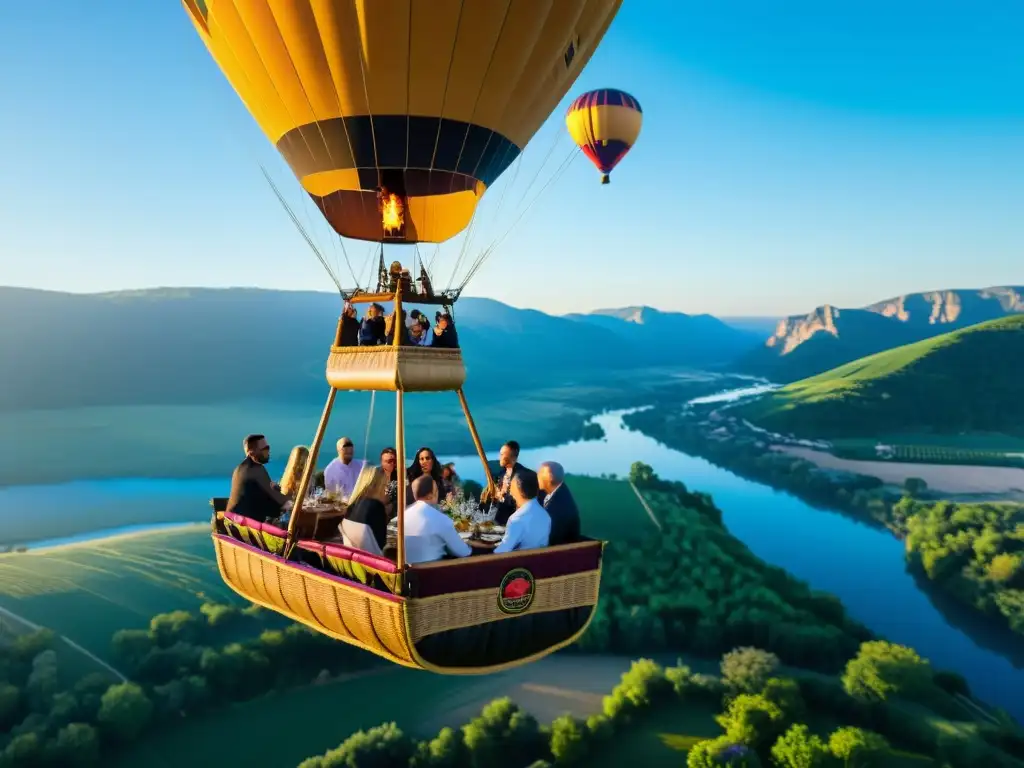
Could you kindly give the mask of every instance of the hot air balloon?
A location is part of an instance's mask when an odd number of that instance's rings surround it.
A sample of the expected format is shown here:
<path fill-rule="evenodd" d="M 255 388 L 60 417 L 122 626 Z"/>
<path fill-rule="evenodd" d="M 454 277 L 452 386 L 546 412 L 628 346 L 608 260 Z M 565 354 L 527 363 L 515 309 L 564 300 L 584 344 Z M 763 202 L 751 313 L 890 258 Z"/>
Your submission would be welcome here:
<path fill-rule="evenodd" d="M 639 102 L 629 94 L 615 89 L 601 89 L 585 93 L 573 101 L 566 114 L 566 126 L 572 138 L 602 174 L 600 183 L 609 184 L 609 174 L 628 152 L 637 140 L 642 124 L 642 112 Z"/>
<path fill-rule="evenodd" d="M 203 42 L 252 115 L 338 235 L 383 243 L 443 242 L 466 229 L 484 192 L 510 165 L 563 97 L 595 50 L 622 0 L 182 0 Z M 229 499 L 213 499 L 212 537 L 220 575 L 238 595 L 330 637 L 370 651 L 396 664 L 446 674 L 482 674 L 528 663 L 573 643 L 585 632 L 597 606 L 604 542 L 583 537 L 575 543 L 496 555 L 411 564 L 406 557 L 404 526 L 406 495 L 404 392 L 456 392 L 487 481 L 483 502 L 496 499 L 495 483 L 463 391 L 466 370 L 450 315 L 439 312 L 436 333 L 450 341 L 425 347 L 412 344 L 403 317 L 415 305 L 453 306 L 460 291 L 434 292 L 425 269 L 418 280 L 398 262 L 386 269 L 382 245 L 376 291 L 341 291 L 347 302 L 326 362 L 327 399 L 287 521 L 249 518 L 229 508 Z M 338 521 L 307 497 L 338 391 L 373 392 L 386 392 L 396 392 L 395 445 L 397 462 L 395 542 L 372 554 L 329 538 Z M 351 340 L 352 307 L 378 303 L 393 305 L 388 343 L 354 346 Z"/>
<path fill-rule="evenodd" d="M 620 0 L 181 0 L 210 54 L 257 122 L 338 234 L 363 240 L 405 243 L 442 242 L 465 230 L 482 195 L 513 162 L 578 77 L 618 10 Z"/>

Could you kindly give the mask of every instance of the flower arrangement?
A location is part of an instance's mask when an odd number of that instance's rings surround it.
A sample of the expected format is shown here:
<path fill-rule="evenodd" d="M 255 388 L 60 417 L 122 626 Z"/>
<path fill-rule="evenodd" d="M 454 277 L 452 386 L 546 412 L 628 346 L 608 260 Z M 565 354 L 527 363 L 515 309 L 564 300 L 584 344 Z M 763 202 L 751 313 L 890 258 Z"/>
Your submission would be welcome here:
<path fill-rule="evenodd" d="M 450 517 L 454 520 L 474 521 L 478 514 L 478 504 L 474 499 L 466 497 L 461 489 L 456 489 L 452 495 L 441 503 L 441 509 Z"/>

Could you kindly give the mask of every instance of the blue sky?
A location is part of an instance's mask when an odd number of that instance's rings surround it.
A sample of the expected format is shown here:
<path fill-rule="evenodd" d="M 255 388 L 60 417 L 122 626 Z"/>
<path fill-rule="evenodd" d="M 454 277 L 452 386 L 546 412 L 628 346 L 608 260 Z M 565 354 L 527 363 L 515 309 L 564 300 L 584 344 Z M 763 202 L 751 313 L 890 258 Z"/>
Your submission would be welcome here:
<path fill-rule="evenodd" d="M 857 3 L 627 0 L 603 44 L 568 97 L 593 87 L 621 87 L 641 100 L 645 121 L 639 142 L 605 186 L 581 156 L 537 200 L 474 279 L 466 292 L 555 313 L 643 303 L 664 309 L 729 315 L 802 313 L 825 301 L 846 307 L 916 290 L 1024 282 L 1024 8 L 1018 1 L 862 0 Z M 328 279 L 266 185 L 258 166 L 263 162 L 331 261 L 347 276 L 341 249 L 206 53 L 178 2 L 48 2 L 0 4 L 0 137 L 7 150 L 0 174 L 0 283 L 75 291 L 178 285 L 330 288 Z M 527 150 L 513 185 L 510 172 L 485 197 L 469 250 L 478 249 L 504 233 L 571 149 L 560 105 Z M 436 282 L 447 283 L 462 241 L 442 246 Z M 345 249 L 358 273 L 366 263 L 368 244 L 350 241 Z"/>

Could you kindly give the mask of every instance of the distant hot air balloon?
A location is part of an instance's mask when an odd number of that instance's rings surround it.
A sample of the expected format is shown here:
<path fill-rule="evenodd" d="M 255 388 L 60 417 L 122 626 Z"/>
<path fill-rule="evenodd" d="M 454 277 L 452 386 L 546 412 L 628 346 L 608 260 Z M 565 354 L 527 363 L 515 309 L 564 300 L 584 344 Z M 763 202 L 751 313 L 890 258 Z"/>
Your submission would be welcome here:
<path fill-rule="evenodd" d="M 337 233 L 362 240 L 405 242 L 443 242 L 465 229 L 486 189 L 509 167 L 570 87 L 593 54 L 623 0 L 182 0 L 203 42 L 264 133 L 272 141 Z"/>
<path fill-rule="evenodd" d="M 585 93 L 572 102 L 566 114 L 566 126 L 572 138 L 602 174 L 601 183 L 608 184 L 610 172 L 628 152 L 638 138 L 642 122 L 642 112 L 639 102 L 629 94 L 615 89 L 601 89 Z"/>

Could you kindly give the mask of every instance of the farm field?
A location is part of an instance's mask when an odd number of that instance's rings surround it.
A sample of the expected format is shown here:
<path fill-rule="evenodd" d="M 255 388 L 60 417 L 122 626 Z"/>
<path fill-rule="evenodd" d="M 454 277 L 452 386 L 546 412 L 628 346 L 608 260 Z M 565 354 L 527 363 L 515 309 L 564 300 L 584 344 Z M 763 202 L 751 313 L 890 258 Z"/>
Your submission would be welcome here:
<path fill-rule="evenodd" d="M 580 512 L 583 531 L 585 535 L 606 540 L 624 540 L 649 533 L 653 524 L 629 483 L 625 481 L 572 475 L 567 475 L 566 484 L 571 490 Z"/>
<path fill-rule="evenodd" d="M 950 436 L 904 435 L 873 440 L 859 439 L 844 439 L 832 441 L 834 455 L 841 458 L 865 461 L 885 460 L 899 462 L 928 464 L 1024 467 L 1024 443 L 1009 437 L 993 436 L 991 441 L 982 436 Z M 880 457 L 876 450 L 876 444 L 888 445 L 893 451 L 889 457 Z"/>
<path fill-rule="evenodd" d="M 237 597 L 220 581 L 206 525 L 192 529 L 154 532 L 25 553 L 0 555 L 0 607 L 67 637 L 103 659 L 109 660 L 111 636 L 120 629 L 146 627 L 154 614 L 182 608 L 195 609 L 207 599 L 223 602 L 237 601 Z"/>

